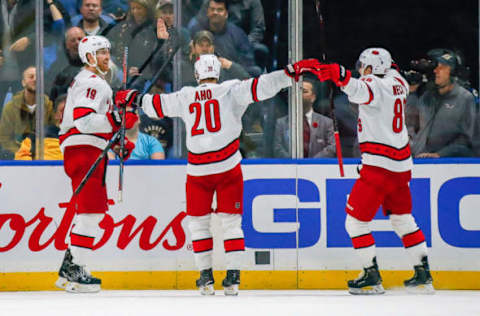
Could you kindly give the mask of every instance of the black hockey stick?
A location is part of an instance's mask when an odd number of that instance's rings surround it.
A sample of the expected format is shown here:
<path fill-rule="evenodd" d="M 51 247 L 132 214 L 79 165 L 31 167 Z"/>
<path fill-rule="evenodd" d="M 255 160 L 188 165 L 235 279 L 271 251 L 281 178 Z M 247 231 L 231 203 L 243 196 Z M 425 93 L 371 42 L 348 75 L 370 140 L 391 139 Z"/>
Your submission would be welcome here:
<path fill-rule="evenodd" d="M 86 174 L 80 183 L 75 190 L 74 194 L 72 195 L 74 196 L 78 195 L 85 185 L 95 170 L 103 159 L 104 159 L 108 152 L 120 137 L 120 130 L 118 130 L 109 141 L 107 145 L 100 155 L 99 155 Z"/>
<path fill-rule="evenodd" d="M 122 118 L 120 130 L 120 152 L 119 156 L 120 160 L 119 173 L 118 189 L 119 195 L 118 202 L 123 202 L 123 189 L 124 167 L 124 155 L 125 141 L 126 125 L 125 127 L 126 121 L 126 109 L 123 109 L 122 114 Z M 127 73 L 128 69 L 127 65 L 128 53 L 128 47 L 126 46 L 124 47 L 123 66 L 123 73 L 122 88 L 126 91 L 127 77 Z"/>
<path fill-rule="evenodd" d="M 329 96 L 331 115 L 333 122 L 335 142 L 336 146 L 336 150 L 340 172 L 341 177 L 344 177 L 344 173 L 342 153 L 339 132 L 338 127 L 338 123 L 334 112 L 335 110 L 335 106 L 333 96 L 335 87 L 332 82 L 329 82 Z M 317 15 L 319 19 L 320 29 L 320 41 L 322 48 L 322 60 L 325 64 L 326 60 L 326 39 L 325 22 L 321 12 L 320 0 L 314 0 Z"/>

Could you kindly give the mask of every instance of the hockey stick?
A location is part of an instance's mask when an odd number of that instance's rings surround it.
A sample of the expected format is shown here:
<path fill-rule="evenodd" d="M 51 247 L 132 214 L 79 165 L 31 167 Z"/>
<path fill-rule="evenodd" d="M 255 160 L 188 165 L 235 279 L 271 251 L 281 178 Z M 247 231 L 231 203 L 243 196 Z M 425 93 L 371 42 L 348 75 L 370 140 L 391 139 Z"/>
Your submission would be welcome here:
<path fill-rule="evenodd" d="M 118 202 L 123 202 L 123 189 L 124 167 L 124 155 L 125 141 L 126 125 L 125 127 L 126 121 L 126 109 L 123 109 L 122 114 L 122 118 L 120 130 L 120 156 L 119 154 L 120 161 L 119 170 L 118 191 L 119 193 Z M 128 69 L 127 67 L 128 51 L 128 47 L 126 46 L 124 47 L 123 66 L 123 73 L 122 88 L 126 91 L 127 77 L 127 73 Z"/>
<path fill-rule="evenodd" d="M 107 145 L 100 155 L 99 155 L 86 174 L 80 183 L 75 190 L 75 191 L 73 195 L 74 196 L 78 195 L 95 170 L 103 159 L 104 159 L 108 152 L 120 137 L 120 131 L 117 131 L 109 141 Z"/>
<path fill-rule="evenodd" d="M 331 115 L 333 122 L 335 143 L 336 145 L 336 150 L 338 161 L 339 168 L 341 177 L 344 177 L 344 173 L 342 153 L 341 147 L 340 138 L 338 127 L 338 123 L 334 112 L 335 108 L 333 96 L 335 87 L 332 82 L 329 82 L 329 96 Z M 322 47 L 322 61 L 326 63 L 326 37 L 325 24 L 324 19 L 321 13 L 320 4 L 320 0 L 314 0 L 315 4 L 316 12 L 319 19 L 320 29 L 320 39 Z"/>

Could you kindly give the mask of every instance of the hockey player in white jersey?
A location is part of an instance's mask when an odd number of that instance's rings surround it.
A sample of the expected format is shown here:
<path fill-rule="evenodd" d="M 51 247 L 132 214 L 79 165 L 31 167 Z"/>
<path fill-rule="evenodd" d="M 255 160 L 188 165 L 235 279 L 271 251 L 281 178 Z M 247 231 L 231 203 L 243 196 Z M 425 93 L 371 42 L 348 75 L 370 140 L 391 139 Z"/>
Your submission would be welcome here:
<path fill-rule="evenodd" d="M 424 235 L 417 225 L 411 213 L 412 201 L 409 185 L 411 177 L 412 161 L 408 135 L 405 123 L 404 109 L 409 88 L 406 81 L 392 66 L 392 60 L 389 52 L 382 48 L 369 48 L 362 52 L 357 63 L 360 79 L 351 78 L 351 73 L 339 64 L 322 64 L 316 74 L 321 81 L 331 80 L 346 94 L 351 102 L 359 104 L 358 138 L 362 155 L 362 167 L 359 178 L 355 183 L 350 194 L 346 207 L 347 216 L 345 226 L 363 266 L 363 271 L 358 279 L 348 281 L 349 293 L 354 294 L 380 294 L 384 293 L 375 253 L 375 242 L 368 225 L 381 205 L 385 214 L 389 216 L 393 228 L 401 239 L 414 267 L 415 275 L 403 284 L 410 290 L 433 292 L 432 279 L 427 258 L 427 248 Z"/>
<path fill-rule="evenodd" d="M 109 69 L 110 55 L 110 42 L 104 36 L 87 36 L 81 40 L 78 47 L 80 57 L 85 65 L 72 82 L 68 90 L 67 98 L 59 133 L 60 145 L 64 155 L 64 167 L 66 174 L 70 177 L 73 193 L 96 159 L 101 153 L 114 133 L 119 130 L 121 123 L 120 114 L 113 110 L 112 91 L 104 76 Z M 107 158 L 96 169 L 81 191 L 71 199 L 70 205 L 75 208 L 76 217 L 70 235 L 70 242 L 60 269 L 56 285 L 61 288 L 65 288 L 68 292 L 96 292 L 100 290 L 101 280 L 92 276 L 86 266 L 86 257 L 93 247 L 95 239 L 100 231 L 99 224 L 108 209 L 107 202 L 107 193 L 104 181 L 107 162 Z M 134 148 L 134 144 L 125 139 L 125 160 Z M 126 113 L 126 125 L 132 125 L 137 117 L 132 113 Z"/>
<path fill-rule="evenodd" d="M 249 104 L 271 98 L 282 89 L 292 85 L 292 78 L 296 79 L 306 72 L 316 69 L 318 60 L 305 60 L 289 65 L 285 69 L 242 81 L 234 79 L 217 85 L 221 64 L 215 55 L 201 55 L 195 64 L 195 74 L 199 87 L 185 87 L 178 92 L 167 94 L 141 95 L 135 90 L 118 91 L 114 102 L 128 106 L 140 106 L 149 117 L 160 118 L 166 116 L 183 118 L 186 128 L 186 143 L 188 150 L 188 158 L 186 187 L 187 211 L 190 221 L 189 227 L 193 243 L 194 258 L 201 275 L 196 284 L 203 295 L 214 295 L 214 281 L 212 269 L 212 258 L 213 242 L 210 224 L 212 209 L 212 201 L 215 191 L 217 198 L 217 207 L 215 211 L 221 219 L 223 231 L 226 258 L 227 274 L 222 283 L 226 295 L 237 295 L 240 281 L 241 256 L 244 250 L 244 237 L 241 225 L 243 209 L 243 178 L 240 163 L 242 158 L 239 149 L 239 139 L 242 128 L 242 117 Z"/>

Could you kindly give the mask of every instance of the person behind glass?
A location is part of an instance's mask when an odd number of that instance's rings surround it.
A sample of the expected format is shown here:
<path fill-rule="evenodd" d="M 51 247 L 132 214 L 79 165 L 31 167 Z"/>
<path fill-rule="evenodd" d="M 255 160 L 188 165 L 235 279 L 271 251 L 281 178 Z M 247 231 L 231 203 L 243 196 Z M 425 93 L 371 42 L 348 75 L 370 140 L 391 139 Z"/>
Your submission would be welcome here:
<path fill-rule="evenodd" d="M 106 35 L 115 24 L 114 20 L 110 17 L 102 14 L 102 0 L 82 0 L 80 8 L 80 14 L 72 18 L 72 25 L 80 27 L 84 31 L 86 35 Z"/>
<path fill-rule="evenodd" d="M 161 160 L 165 159 L 165 153 L 162 144 L 154 137 L 139 131 L 140 120 L 136 119 L 138 120 L 132 121 L 133 125 L 129 126 L 126 126 L 126 136 L 131 142 L 135 144 L 135 147 L 130 156 L 129 159 L 134 160 Z M 118 158 L 118 155 L 111 151 L 108 154 L 109 158 L 114 159 Z"/>
<path fill-rule="evenodd" d="M 62 120 L 66 101 L 66 94 L 62 94 L 54 101 L 54 124 L 45 125 L 44 144 L 44 160 L 63 160 L 63 156 L 59 142 L 59 127 Z M 19 150 L 15 154 L 15 160 L 30 160 L 35 159 L 35 148 L 36 150 L 35 141 L 35 133 L 25 138 L 22 142 Z"/>
<path fill-rule="evenodd" d="M 241 226 L 243 207 L 243 178 L 240 162 L 242 158 L 239 149 L 239 138 L 242 128 L 241 117 L 250 104 L 273 97 L 282 89 L 292 85 L 292 77 L 296 80 L 307 71 L 311 71 L 318 62 L 314 60 L 305 60 L 289 65 L 285 69 L 246 80 L 232 80 L 217 84 L 220 75 L 221 63 L 215 55 L 207 54 L 200 56 L 195 65 L 195 72 L 198 83 L 198 87 L 184 87 L 180 91 L 169 94 L 141 94 L 134 90 L 122 90 L 116 93 L 115 102 L 129 108 L 141 107 L 145 114 L 151 117 L 160 118 L 166 116 L 183 118 L 186 128 L 186 142 L 188 153 L 186 192 L 187 203 L 186 207 L 190 222 L 189 227 L 192 239 L 195 262 L 200 272 L 200 277 L 196 283 L 202 295 L 214 295 L 212 261 L 213 240 L 210 224 L 212 213 L 216 212 L 222 222 L 227 273 L 222 283 L 226 295 L 237 295 L 240 282 L 240 271 L 244 249 L 244 236 Z M 212 210 L 212 201 L 216 191 L 217 209 Z"/>
<path fill-rule="evenodd" d="M 68 29 L 65 34 L 64 43 L 57 54 L 58 58 L 47 73 L 45 81 L 45 91 L 49 92 L 50 99 L 55 100 L 59 95 L 66 94 L 69 86 L 71 82 L 78 72 L 83 66 L 83 64 L 78 53 L 78 47 L 80 40 L 86 36 L 83 30 L 79 27 L 73 26 Z"/>
<path fill-rule="evenodd" d="M 0 144 L 4 149 L 14 153 L 19 149 L 21 143 L 25 137 L 36 133 L 36 124 L 35 113 L 37 108 L 36 99 L 36 69 L 33 65 L 25 69 L 23 73 L 23 78 L 21 82 L 24 89 L 15 94 L 3 109 L 0 121 Z M 54 124 L 54 114 L 52 101 L 44 94 L 44 121 L 46 125 Z"/>
<path fill-rule="evenodd" d="M 347 200 L 345 228 L 351 239 L 356 253 L 364 269 L 357 279 L 348 281 L 349 293 L 354 294 L 383 294 L 384 290 L 376 259 L 375 240 L 368 225 L 382 205 L 384 214 L 389 217 L 393 229 L 401 239 L 415 271 L 414 277 L 403 282 L 408 290 L 423 291 L 430 293 L 434 291 L 427 256 L 427 248 L 424 235 L 412 215 L 412 199 L 409 185 L 413 165 L 409 143 L 409 139 L 404 120 L 404 106 L 408 91 L 408 83 L 395 69 L 391 68 L 392 62 L 390 53 L 382 48 L 369 48 L 362 52 L 357 63 L 357 67 L 361 77 L 357 79 L 351 77 L 351 72 L 337 64 L 322 64 L 317 77 L 322 81 L 331 80 L 347 95 L 350 101 L 359 105 L 358 136 L 362 158 L 362 166 L 359 177 L 356 181 Z"/>
<path fill-rule="evenodd" d="M 335 144 L 333 130 L 333 120 L 312 110 L 317 97 L 315 86 L 316 84 L 314 80 L 308 77 L 304 77 L 302 85 L 303 113 L 303 136 L 304 158 L 335 157 Z M 289 153 L 289 143 L 290 135 L 289 120 L 288 115 L 278 119 L 275 127 L 274 148 L 274 153 L 275 157 L 291 157 Z"/>
<path fill-rule="evenodd" d="M 227 21 L 229 15 L 228 10 L 228 0 L 209 0 L 206 16 L 207 18 L 205 22 L 198 21 L 189 27 L 190 33 L 195 35 L 198 31 L 205 30 L 211 31 L 214 36 L 214 43 L 217 54 L 230 60 L 240 64 L 253 76 L 258 76 L 262 71 L 255 63 L 254 58 L 253 49 L 244 31 L 239 27 L 232 23 Z"/>
<path fill-rule="evenodd" d="M 110 42 L 104 36 L 86 36 L 79 44 L 79 55 L 85 65 L 75 78 L 68 90 L 68 94 L 59 134 L 60 146 L 64 155 L 64 168 L 66 175 L 71 179 L 72 192 L 74 192 L 96 159 L 100 155 L 115 132 L 119 131 L 121 124 L 121 114 L 113 109 L 112 98 L 112 90 L 104 78 L 109 69 L 110 61 Z M 107 192 L 104 179 L 108 160 L 106 156 L 104 161 L 99 164 L 81 191 L 72 197 L 71 204 L 75 211 L 75 223 L 70 233 L 70 242 L 59 271 L 59 277 L 55 285 L 69 292 L 96 292 L 100 291 L 101 280 L 92 276 L 87 268 L 87 264 L 96 238 L 100 236 L 100 230 L 99 225 L 108 210 L 107 199 Z M 135 145 L 125 138 L 125 152 L 121 153 L 126 161 Z M 126 112 L 126 126 L 136 119 L 136 115 L 130 112 Z M 117 143 L 113 148 L 117 151 L 119 147 Z"/>
<path fill-rule="evenodd" d="M 412 150 L 416 158 L 462 157 L 468 157 L 473 156 L 472 142 L 474 125 L 475 109 L 475 102 L 473 94 L 458 84 L 456 77 L 456 73 L 461 65 L 455 52 L 445 49 L 431 51 L 431 56 L 437 64 L 434 70 L 435 80 L 433 89 L 427 89 L 421 97 L 418 105 L 420 128 L 413 140 Z"/>

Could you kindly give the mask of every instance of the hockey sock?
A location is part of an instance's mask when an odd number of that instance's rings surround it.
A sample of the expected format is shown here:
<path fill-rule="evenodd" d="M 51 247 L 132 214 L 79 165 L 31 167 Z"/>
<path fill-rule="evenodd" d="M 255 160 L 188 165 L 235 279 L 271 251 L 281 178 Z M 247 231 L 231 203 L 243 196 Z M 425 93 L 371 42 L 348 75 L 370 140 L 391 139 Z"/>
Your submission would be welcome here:
<path fill-rule="evenodd" d="M 102 213 L 100 214 L 97 213 L 93 214 L 77 214 L 75 221 L 75 225 L 70 234 L 70 246 L 72 257 L 72 262 L 78 265 L 85 266 L 88 260 L 88 256 L 91 252 L 94 245 L 95 238 L 99 233 L 99 224 L 106 214 Z"/>
<path fill-rule="evenodd" d="M 375 241 L 371 233 L 369 226 L 369 222 L 360 221 L 353 217 L 347 214 L 346 222 L 345 223 L 345 227 L 352 241 L 353 246 L 360 260 L 362 267 L 367 268 L 372 266 L 372 261 L 376 254 Z"/>
<path fill-rule="evenodd" d="M 392 226 L 396 233 L 401 239 L 404 246 L 411 260 L 413 266 L 422 264 L 422 258 L 427 255 L 427 248 L 425 240 L 423 233 L 417 225 L 412 215 L 410 214 L 406 214 L 402 215 L 391 215 L 390 219 Z"/>
<path fill-rule="evenodd" d="M 191 233 L 192 242 L 195 262 L 199 271 L 212 268 L 212 259 L 213 241 L 212 234 L 210 230 L 210 226 L 211 214 L 203 216 L 189 216 L 190 220 L 189 225 L 189 229 Z"/>
<path fill-rule="evenodd" d="M 245 247 L 244 242 L 244 235 L 241 226 L 242 219 L 242 215 L 238 214 L 218 213 L 219 218 L 221 219 L 223 231 L 224 241 L 224 245 L 226 260 L 226 266 L 227 270 L 240 270 L 241 268 L 242 257 L 244 252 Z"/>

